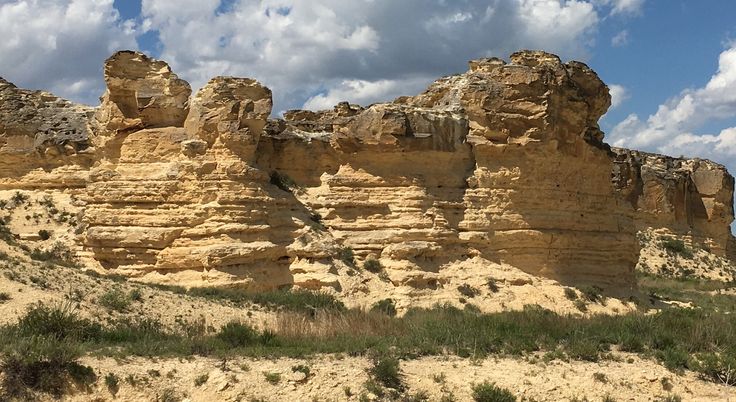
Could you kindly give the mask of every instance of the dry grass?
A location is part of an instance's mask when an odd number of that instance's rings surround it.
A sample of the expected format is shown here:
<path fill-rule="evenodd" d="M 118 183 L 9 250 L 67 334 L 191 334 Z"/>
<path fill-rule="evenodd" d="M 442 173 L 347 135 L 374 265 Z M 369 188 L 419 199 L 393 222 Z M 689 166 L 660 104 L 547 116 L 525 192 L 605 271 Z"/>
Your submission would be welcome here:
<path fill-rule="evenodd" d="M 382 313 L 372 312 L 364 312 L 357 310 L 350 310 L 342 312 L 336 311 L 320 310 L 312 317 L 308 317 L 302 314 L 290 312 L 279 313 L 274 322 L 273 330 L 281 336 L 294 339 L 307 338 L 330 338 L 342 336 L 354 336 L 358 334 L 365 336 L 384 336 L 399 335 L 406 332 L 406 327 L 399 321 Z"/>

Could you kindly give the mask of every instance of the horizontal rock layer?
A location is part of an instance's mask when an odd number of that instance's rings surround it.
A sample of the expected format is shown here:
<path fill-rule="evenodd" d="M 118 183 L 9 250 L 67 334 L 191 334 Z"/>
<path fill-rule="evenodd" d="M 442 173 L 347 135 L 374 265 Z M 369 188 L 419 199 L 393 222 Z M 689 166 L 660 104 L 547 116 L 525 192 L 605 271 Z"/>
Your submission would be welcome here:
<path fill-rule="evenodd" d="M 78 106 L 43 93 L 20 90 L 3 81 L 0 86 L 0 156 L 16 155 L 24 163 L 0 163 L 0 186 L 76 188 L 84 212 L 78 238 L 84 260 L 101 268 L 151 280 L 167 279 L 187 285 L 234 284 L 260 289 L 297 285 L 310 288 L 329 286 L 340 289 L 349 248 L 359 262 L 375 259 L 385 268 L 385 277 L 396 285 L 430 289 L 443 285 L 445 268 L 471 258 L 517 266 L 524 271 L 570 283 L 593 283 L 605 286 L 630 286 L 638 254 L 635 232 L 649 226 L 666 226 L 692 235 L 725 255 L 731 235 L 733 179 L 722 167 L 706 161 L 678 161 L 607 147 L 596 122 L 611 104 L 607 89 L 593 71 L 580 62 L 563 63 L 551 53 L 525 51 L 512 55 L 510 64 L 498 59 L 473 60 L 467 73 L 439 79 L 421 94 L 366 108 L 343 103 L 328 111 L 288 111 L 282 119 L 271 119 L 271 91 L 250 78 L 216 77 L 190 99 L 188 86 L 164 63 L 134 52 L 121 52 L 108 59 L 105 68 L 107 90 L 97 110 Z"/>

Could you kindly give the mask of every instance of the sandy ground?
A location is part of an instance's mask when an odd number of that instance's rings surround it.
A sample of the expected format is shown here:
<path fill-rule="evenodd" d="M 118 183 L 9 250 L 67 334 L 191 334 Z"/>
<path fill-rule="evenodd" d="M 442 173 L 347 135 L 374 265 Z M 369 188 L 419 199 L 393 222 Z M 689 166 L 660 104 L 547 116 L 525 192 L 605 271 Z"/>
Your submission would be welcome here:
<path fill-rule="evenodd" d="M 371 364 L 368 359 L 338 356 L 321 356 L 310 360 L 283 359 L 273 360 L 259 360 L 240 358 L 230 360 L 223 366 L 222 361 L 200 358 L 189 360 L 151 360 L 135 358 L 123 360 L 86 358 L 83 363 L 93 365 L 101 378 L 113 372 L 120 379 L 118 391 L 114 399 L 102 380 L 88 393 L 79 393 L 67 399 L 75 401 L 100 400 L 135 401 L 152 400 L 165 394 L 175 394 L 183 400 L 196 401 L 357 401 L 362 393 L 373 399 L 363 385 L 369 379 L 366 370 Z M 606 361 L 598 363 L 553 361 L 547 363 L 511 358 L 491 358 L 483 360 L 471 360 L 448 356 L 401 361 L 403 380 L 411 395 L 423 390 L 432 402 L 450 394 L 458 401 L 472 401 L 471 384 L 490 381 L 513 392 L 519 400 L 552 401 L 569 401 L 574 398 L 598 401 L 609 395 L 618 401 L 654 401 L 669 395 L 679 395 L 683 401 L 736 401 L 736 388 L 705 382 L 690 373 L 678 375 L 648 360 L 644 360 L 634 355 L 618 354 L 619 361 Z M 280 381 L 274 384 L 268 382 L 264 373 L 279 373 Z M 309 366 L 310 376 L 291 370 L 298 365 Z M 194 384 L 198 378 L 201 385 Z"/>
<path fill-rule="evenodd" d="M 686 238 L 674 236 L 668 231 L 663 229 L 655 230 L 650 230 L 639 232 L 638 237 L 641 245 L 640 258 L 636 270 L 669 277 L 680 277 L 697 278 L 728 282 L 736 280 L 736 265 L 732 261 L 709 252 L 701 248 L 691 246 Z M 692 253 L 692 256 L 685 256 L 678 253 L 666 250 L 661 243 L 663 238 L 671 238 L 684 241 L 688 250 Z"/>

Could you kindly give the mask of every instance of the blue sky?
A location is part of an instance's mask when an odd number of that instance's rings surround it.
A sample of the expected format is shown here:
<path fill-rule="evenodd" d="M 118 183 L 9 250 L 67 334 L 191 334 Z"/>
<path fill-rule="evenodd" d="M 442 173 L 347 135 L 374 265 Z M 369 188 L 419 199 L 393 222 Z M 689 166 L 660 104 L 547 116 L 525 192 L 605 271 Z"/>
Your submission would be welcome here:
<path fill-rule="evenodd" d="M 560 55 L 565 60 L 578 59 L 590 65 L 610 87 L 615 103 L 600 123 L 610 143 L 654 152 L 711 158 L 736 170 L 736 18 L 736 1 L 707 0 L 309 0 L 0 0 L 0 75 L 22 87 L 48 90 L 81 103 L 96 104 L 104 88 L 101 69 L 104 59 L 118 49 L 137 49 L 169 62 L 176 73 L 191 83 L 195 90 L 216 74 L 257 78 L 273 90 L 276 114 L 291 108 L 327 109 L 342 100 L 365 104 L 418 93 L 437 77 L 465 71 L 469 59 L 488 56 L 504 57 L 521 48 L 544 49 Z"/>

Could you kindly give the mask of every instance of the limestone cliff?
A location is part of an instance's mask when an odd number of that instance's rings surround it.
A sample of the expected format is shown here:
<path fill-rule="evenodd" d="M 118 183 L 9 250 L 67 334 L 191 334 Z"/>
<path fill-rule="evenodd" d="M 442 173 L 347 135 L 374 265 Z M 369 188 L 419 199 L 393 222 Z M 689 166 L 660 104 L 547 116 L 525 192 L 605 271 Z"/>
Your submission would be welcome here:
<path fill-rule="evenodd" d="M 76 231 L 80 255 L 86 263 L 146 280 L 167 280 L 189 285 L 238 284 L 256 289 L 290 286 L 343 288 L 354 262 L 377 261 L 384 269 L 381 275 L 392 287 L 439 289 L 469 261 L 504 264 L 566 283 L 593 283 L 605 286 L 631 286 L 638 255 L 636 232 L 647 226 L 666 225 L 679 233 L 692 232 L 702 242 L 724 253 L 731 234 L 733 179 L 720 166 L 704 161 L 663 162 L 651 155 L 607 147 L 597 123 L 611 103 L 606 86 L 589 67 L 577 62 L 562 63 L 555 55 L 526 50 L 512 55 L 509 64 L 497 58 L 472 61 L 468 72 L 439 79 L 421 94 L 363 108 L 343 102 L 329 111 L 288 111 L 282 119 L 271 119 L 271 92 L 252 78 L 215 77 L 191 98 L 189 85 L 177 77 L 165 63 L 135 52 L 119 52 L 105 62 L 106 92 L 98 109 L 77 106 L 44 93 L 20 90 L 5 81 L 0 82 L 0 185 L 7 189 L 27 187 L 74 189 L 83 217 Z"/>
<path fill-rule="evenodd" d="M 665 228 L 674 233 L 688 237 L 694 245 L 706 248 L 716 255 L 722 256 L 734 253 L 730 225 L 734 218 L 733 201 L 734 179 L 723 166 L 707 160 L 677 158 L 631 150 L 614 148 L 615 167 L 613 177 L 614 185 L 630 203 L 635 210 L 636 230 L 643 231 L 649 228 Z"/>

